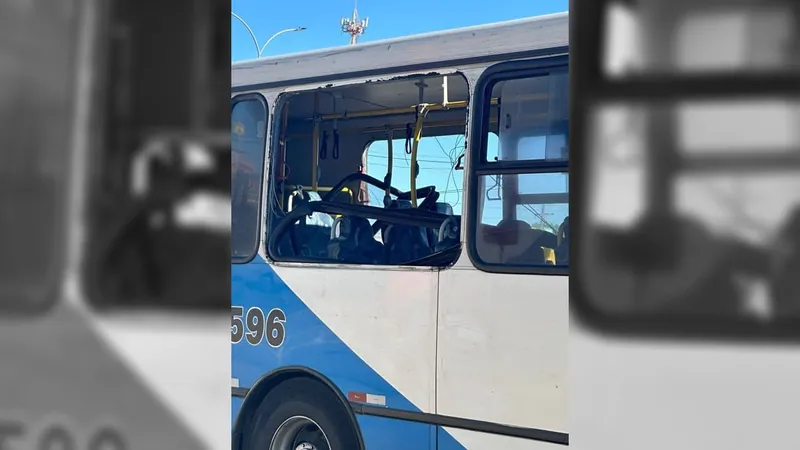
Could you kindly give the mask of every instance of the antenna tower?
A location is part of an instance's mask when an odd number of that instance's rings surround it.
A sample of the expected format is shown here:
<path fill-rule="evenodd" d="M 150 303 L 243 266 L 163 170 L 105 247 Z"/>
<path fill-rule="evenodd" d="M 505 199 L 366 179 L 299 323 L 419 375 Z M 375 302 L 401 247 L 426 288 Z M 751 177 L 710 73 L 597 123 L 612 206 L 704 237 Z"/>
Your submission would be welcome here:
<path fill-rule="evenodd" d="M 359 36 L 365 32 L 370 18 L 366 18 L 359 20 L 357 8 L 357 0 L 356 1 L 351 19 L 346 17 L 341 19 L 341 26 L 342 32 L 350 35 L 350 45 L 355 45 Z"/>

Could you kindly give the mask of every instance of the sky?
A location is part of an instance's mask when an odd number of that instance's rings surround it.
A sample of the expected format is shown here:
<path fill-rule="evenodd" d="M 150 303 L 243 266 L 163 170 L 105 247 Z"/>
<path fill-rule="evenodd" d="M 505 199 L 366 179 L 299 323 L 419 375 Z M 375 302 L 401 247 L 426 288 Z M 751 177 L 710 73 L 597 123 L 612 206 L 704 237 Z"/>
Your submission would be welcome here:
<path fill-rule="evenodd" d="M 359 16 L 369 18 L 369 26 L 365 34 L 359 38 L 359 42 L 365 42 L 462 27 L 566 11 L 568 7 L 568 0 L 507 0 L 500 2 L 492 2 L 472 0 L 406 0 L 401 2 L 388 0 L 358 0 Z M 355 0 L 231 0 L 232 12 L 243 18 L 250 26 L 262 46 L 274 33 L 288 28 L 307 27 L 305 31 L 284 34 L 274 39 L 265 50 L 264 57 L 349 44 L 349 37 L 340 30 L 340 18 L 351 15 Z M 244 26 L 232 17 L 231 30 L 232 36 L 232 60 L 237 61 L 256 58 L 257 53 L 251 37 Z"/>
<path fill-rule="evenodd" d="M 359 37 L 359 43 L 476 25 L 566 11 L 568 7 L 568 0 L 506 0 L 502 2 L 491 2 L 471 0 L 408 0 L 401 2 L 382 0 L 358 0 L 359 17 L 369 17 L 369 26 L 365 34 Z M 232 10 L 249 24 L 261 47 L 274 33 L 288 28 L 307 27 L 304 31 L 286 33 L 276 37 L 266 48 L 262 56 L 270 56 L 347 45 L 350 37 L 340 30 L 340 18 L 352 15 L 355 0 L 299 0 L 287 1 L 249 0 L 232 0 Z M 463 136 L 424 138 L 419 145 L 420 175 L 417 186 L 436 185 L 442 195 L 439 199 L 452 205 L 456 214 L 462 214 L 463 171 L 452 170 L 456 159 L 464 151 Z M 518 218 L 541 228 L 543 219 L 557 228 L 568 212 L 568 205 L 528 205 L 518 210 Z M 258 52 L 248 31 L 238 20 L 232 17 L 232 61 L 239 61 L 257 58 Z M 375 142 L 368 151 L 367 173 L 382 180 L 387 167 L 386 142 Z M 410 172 L 406 154 L 395 151 L 393 185 L 401 190 L 408 190 L 410 183 Z M 528 191 L 547 192 L 564 192 L 566 182 L 548 180 L 549 186 L 543 186 L 546 177 L 529 176 L 524 182 Z M 496 224 L 501 218 L 502 201 L 486 201 L 482 213 L 484 223 Z M 374 187 L 369 194 L 373 203 L 381 205 L 382 194 Z M 395 141 L 394 149 L 403 149 L 403 140 Z M 497 140 L 490 140 L 490 151 L 496 151 Z"/>

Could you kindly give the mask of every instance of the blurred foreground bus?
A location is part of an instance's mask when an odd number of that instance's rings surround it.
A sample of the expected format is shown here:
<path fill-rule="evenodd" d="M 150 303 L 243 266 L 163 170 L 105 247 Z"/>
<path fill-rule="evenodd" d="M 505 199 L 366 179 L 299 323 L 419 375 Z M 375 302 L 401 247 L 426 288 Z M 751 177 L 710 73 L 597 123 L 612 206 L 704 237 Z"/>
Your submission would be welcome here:
<path fill-rule="evenodd" d="M 5 359 L 0 370 L 0 428 L 16 431 L 0 439 L 15 448 L 39 448 L 46 437 L 41 422 L 54 417 L 63 448 L 168 448 L 173 449 L 224 448 L 213 441 L 214 427 L 201 418 L 224 425 L 227 414 L 213 416 L 227 400 L 227 391 L 211 409 L 213 386 L 227 383 L 227 367 L 219 381 L 199 369 L 213 357 L 214 341 L 224 344 L 225 315 L 229 302 L 229 133 L 227 112 L 230 53 L 229 4 L 215 1 L 136 2 L 83 0 L 51 2 L 32 0 L 0 3 L 0 101 L 2 149 L 0 169 L 0 247 L 3 253 L 0 271 L 0 352 Z M 188 377 L 207 388 L 184 393 L 179 387 Z M 203 351 L 193 351 L 184 344 L 190 338 Z M 227 345 L 220 345 L 220 358 L 227 359 Z M 92 436 L 106 436 L 107 442 L 92 441 Z"/>
<path fill-rule="evenodd" d="M 384 449 L 550 449 L 568 445 L 567 383 L 569 234 L 568 79 L 567 13 L 239 63 L 232 68 L 232 151 L 237 162 L 232 181 L 250 192 L 233 197 L 231 310 L 233 449 Z M 258 168 L 257 183 L 250 184 L 252 167 Z"/>
<path fill-rule="evenodd" d="M 576 320 L 571 328 L 572 424 L 577 431 L 571 444 L 581 449 L 786 449 L 800 446 L 793 419 L 800 409 L 800 349 L 800 161 L 800 4 L 795 1 L 576 0 L 571 3 L 572 130 L 573 174 L 579 182 L 572 193 L 574 254 L 569 294 Z"/>

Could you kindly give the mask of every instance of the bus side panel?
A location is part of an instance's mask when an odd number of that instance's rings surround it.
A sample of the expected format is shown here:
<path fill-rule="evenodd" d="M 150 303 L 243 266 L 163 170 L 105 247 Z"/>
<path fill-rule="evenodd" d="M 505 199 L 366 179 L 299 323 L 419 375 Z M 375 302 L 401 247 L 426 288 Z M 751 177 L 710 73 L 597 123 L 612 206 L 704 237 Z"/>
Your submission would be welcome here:
<path fill-rule="evenodd" d="M 562 450 L 568 447 L 558 444 L 484 433 L 450 428 L 438 427 L 439 441 L 438 450 L 461 450 L 466 448 L 468 450 L 492 450 L 496 449 L 509 450 Z"/>
<path fill-rule="evenodd" d="M 426 449 L 435 450 L 436 431 L 434 426 L 420 423 L 402 421 L 388 418 L 358 415 L 357 419 L 364 441 L 366 450 L 407 450 Z"/>
<path fill-rule="evenodd" d="M 277 368 L 289 366 L 303 366 L 316 370 L 327 377 L 346 395 L 353 393 L 368 394 L 384 407 L 417 412 L 434 412 L 436 289 L 437 278 L 435 272 L 349 269 L 340 267 L 316 268 L 272 266 L 258 257 L 248 265 L 232 265 L 232 307 L 242 307 L 247 332 L 246 318 L 249 310 L 258 307 L 266 318 L 274 310 L 280 310 L 285 318 L 283 339 L 267 343 L 267 332 L 259 342 L 251 343 L 246 333 L 240 342 L 232 344 L 232 375 L 240 387 L 249 388 L 263 375 Z M 408 448 L 431 449 L 433 432 L 430 426 L 397 421 L 361 418 L 362 432 L 373 448 L 388 448 L 400 441 Z M 240 406 L 233 402 L 234 418 Z"/>
<path fill-rule="evenodd" d="M 440 288 L 438 352 L 437 414 L 565 433 L 568 425 L 567 402 L 569 317 L 568 306 L 568 277 L 558 276 L 494 274 L 467 267 L 456 267 L 440 273 Z M 478 439 L 478 434 L 467 434 L 461 444 L 468 448 L 474 448 L 472 439 Z"/>

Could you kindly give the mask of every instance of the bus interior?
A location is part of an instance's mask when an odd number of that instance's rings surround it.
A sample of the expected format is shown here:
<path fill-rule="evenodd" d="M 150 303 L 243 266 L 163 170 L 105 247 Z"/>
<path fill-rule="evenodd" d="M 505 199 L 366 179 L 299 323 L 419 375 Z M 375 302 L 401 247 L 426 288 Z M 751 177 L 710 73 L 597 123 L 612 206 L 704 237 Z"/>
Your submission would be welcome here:
<path fill-rule="evenodd" d="M 461 202 L 466 150 L 465 135 L 469 103 L 469 84 L 462 74 L 430 74 L 287 94 L 279 100 L 275 113 L 269 190 L 268 254 L 275 261 L 374 265 L 446 267 L 455 263 L 461 253 Z M 534 212 L 547 205 L 560 205 L 568 214 L 568 192 L 565 175 L 558 193 L 523 193 L 515 176 L 479 177 L 478 211 L 486 211 L 486 205 L 497 204 L 501 214 L 495 218 L 477 217 L 476 244 L 482 259 L 497 263 L 566 264 L 568 257 L 568 217 L 560 217 L 555 225 L 547 222 L 540 213 L 538 224 L 517 218 L 517 211 L 523 208 Z M 557 159 L 566 159 L 567 123 L 566 96 L 553 95 L 553 76 L 496 84 L 489 100 L 488 125 L 482 157 L 490 161 L 527 159 L 519 154 L 520 143 L 527 138 L 542 137 L 533 151 Z M 501 120 L 507 125 L 497 131 Z M 511 127 L 512 118 L 519 126 Z"/>

